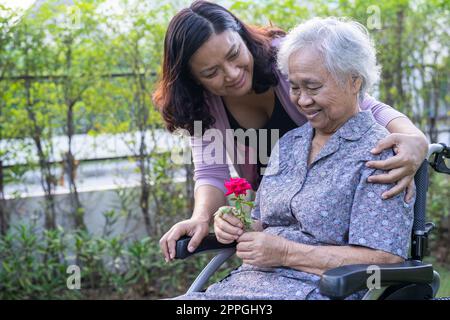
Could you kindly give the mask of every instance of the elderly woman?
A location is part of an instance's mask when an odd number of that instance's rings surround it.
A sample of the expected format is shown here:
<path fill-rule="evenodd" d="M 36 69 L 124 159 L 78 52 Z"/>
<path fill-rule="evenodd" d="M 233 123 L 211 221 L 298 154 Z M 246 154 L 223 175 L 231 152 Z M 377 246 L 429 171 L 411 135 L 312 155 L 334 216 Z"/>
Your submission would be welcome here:
<path fill-rule="evenodd" d="M 376 81 L 379 71 L 376 64 L 375 52 L 365 28 L 358 23 L 334 18 L 321 19 L 317 18 L 300 25 L 290 32 L 282 44 L 278 56 L 278 64 L 283 73 L 287 73 L 291 88 L 291 99 L 308 120 L 306 125 L 292 130 L 282 137 L 273 152 L 257 193 L 252 217 L 256 220 L 254 232 L 243 232 L 239 220 L 232 216 L 215 217 L 215 231 L 219 241 L 226 243 L 237 240 L 237 256 L 243 260 L 243 265 L 221 281 L 211 286 L 203 293 L 195 293 L 180 298 L 201 299 L 327 299 L 318 292 L 319 277 L 326 270 L 349 264 L 380 264 L 400 262 L 407 257 L 413 216 L 412 205 L 404 202 L 404 194 L 382 201 L 380 195 L 392 186 L 368 183 L 367 179 L 376 171 L 365 165 L 367 161 L 385 159 L 393 155 L 393 151 L 385 151 L 379 155 L 373 155 L 370 151 L 378 141 L 388 135 L 388 131 L 376 122 L 370 112 L 361 111 L 359 105 L 367 89 Z M 363 291 L 348 297 L 352 299 L 362 298 Z"/>

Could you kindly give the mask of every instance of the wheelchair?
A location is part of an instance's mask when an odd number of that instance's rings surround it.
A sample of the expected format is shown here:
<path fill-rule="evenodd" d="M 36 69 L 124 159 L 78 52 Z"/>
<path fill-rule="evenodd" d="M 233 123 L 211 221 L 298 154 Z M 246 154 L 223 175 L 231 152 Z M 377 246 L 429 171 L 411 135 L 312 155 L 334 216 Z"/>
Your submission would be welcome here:
<path fill-rule="evenodd" d="M 435 298 L 440 286 L 440 277 L 437 271 L 433 269 L 432 264 L 423 262 L 427 249 L 428 237 L 435 226 L 431 222 L 426 223 L 426 198 L 428 186 L 428 170 L 430 165 L 435 171 L 446 174 L 450 174 L 450 170 L 446 164 L 445 160 L 450 158 L 450 147 L 442 144 L 430 144 L 428 154 L 415 176 L 416 192 L 416 201 L 414 207 L 414 219 L 411 237 L 410 256 L 404 263 L 377 265 L 379 283 L 375 286 L 368 287 L 368 281 L 372 274 L 369 270 L 370 265 L 347 265 L 328 270 L 322 275 L 319 288 L 321 294 L 333 300 L 342 300 L 354 293 L 368 289 L 362 300 L 450 300 L 450 298 Z M 201 292 L 209 279 L 225 261 L 234 255 L 236 243 L 224 244 L 218 242 L 215 236 L 212 232 L 202 242 L 194 252 L 188 252 L 187 247 L 191 237 L 181 237 L 176 244 L 176 259 L 183 259 L 207 251 L 219 251 L 197 277 L 185 294 Z"/>

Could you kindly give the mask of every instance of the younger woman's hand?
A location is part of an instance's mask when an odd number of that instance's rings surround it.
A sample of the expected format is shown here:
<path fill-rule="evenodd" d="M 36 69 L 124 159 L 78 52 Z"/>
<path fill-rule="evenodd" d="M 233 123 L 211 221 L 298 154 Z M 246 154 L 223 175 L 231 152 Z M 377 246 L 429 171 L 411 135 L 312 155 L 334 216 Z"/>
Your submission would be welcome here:
<path fill-rule="evenodd" d="M 393 133 L 379 141 L 377 145 L 371 152 L 377 155 L 386 149 L 393 148 L 396 155 L 385 160 L 375 161 L 369 161 L 366 165 L 371 168 L 388 171 L 388 173 L 371 176 L 367 181 L 373 183 L 384 183 L 382 184 L 397 183 L 394 187 L 387 191 L 381 196 L 385 199 L 391 198 L 406 190 L 405 201 L 409 202 L 412 198 L 414 194 L 414 175 L 426 157 L 428 149 L 428 143 L 421 135 Z"/>

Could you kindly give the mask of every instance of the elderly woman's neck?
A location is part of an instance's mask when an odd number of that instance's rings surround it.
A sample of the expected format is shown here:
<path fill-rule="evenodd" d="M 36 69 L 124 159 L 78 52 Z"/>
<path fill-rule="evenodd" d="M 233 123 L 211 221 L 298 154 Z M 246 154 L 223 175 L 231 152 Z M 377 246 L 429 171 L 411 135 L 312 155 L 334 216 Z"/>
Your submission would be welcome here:
<path fill-rule="evenodd" d="M 328 138 L 332 136 L 334 134 L 351 118 L 360 112 L 359 104 L 355 104 L 357 105 L 352 106 L 350 111 L 338 119 L 334 121 L 328 126 L 324 128 L 315 128 L 315 132 L 314 137 L 318 136 L 322 138 Z"/>
<path fill-rule="evenodd" d="M 351 118 L 361 111 L 358 103 L 351 107 L 353 108 L 349 108 L 350 112 L 342 117 L 341 119 L 334 121 L 332 126 L 325 128 L 314 128 L 313 138 L 312 143 L 308 164 L 312 162 L 315 157 L 330 138 L 338 130 Z"/>

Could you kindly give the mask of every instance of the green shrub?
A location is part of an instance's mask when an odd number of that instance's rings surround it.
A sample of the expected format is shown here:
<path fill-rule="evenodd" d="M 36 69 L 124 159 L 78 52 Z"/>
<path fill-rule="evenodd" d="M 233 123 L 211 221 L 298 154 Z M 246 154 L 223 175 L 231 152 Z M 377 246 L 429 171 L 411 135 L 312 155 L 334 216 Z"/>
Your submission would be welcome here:
<path fill-rule="evenodd" d="M 122 236 L 109 237 L 95 236 L 85 231 L 69 232 L 60 227 L 54 230 L 41 231 L 35 226 L 22 223 L 9 230 L 5 236 L 0 237 L 0 299 L 91 299 L 114 298 L 162 298 L 171 297 L 184 293 L 197 275 L 212 257 L 211 253 L 167 264 L 161 254 L 158 241 L 148 237 L 126 241 Z M 81 274 L 81 290 L 68 290 L 67 280 L 70 275 L 66 271 L 70 265 L 79 265 Z M 218 281 L 228 273 L 232 263 L 226 263 L 225 269 L 214 276 L 211 282 Z"/>

